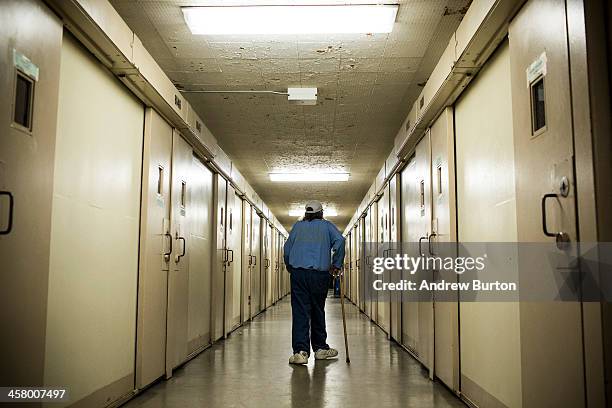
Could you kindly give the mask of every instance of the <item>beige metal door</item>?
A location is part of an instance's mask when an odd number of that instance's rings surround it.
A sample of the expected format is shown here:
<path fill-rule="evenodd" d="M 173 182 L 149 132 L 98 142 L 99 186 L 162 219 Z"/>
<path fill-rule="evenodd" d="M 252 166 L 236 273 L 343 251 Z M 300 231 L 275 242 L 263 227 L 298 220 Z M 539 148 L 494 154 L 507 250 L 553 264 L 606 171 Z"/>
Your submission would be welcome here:
<path fill-rule="evenodd" d="M 190 184 L 189 181 L 193 157 L 192 148 L 175 129 L 173 136 L 173 143 L 171 189 L 171 226 L 170 231 L 173 243 L 173 250 L 170 262 L 170 269 L 168 283 L 167 343 L 166 368 L 167 375 L 171 375 L 172 369 L 184 362 L 187 358 L 188 352 L 188 325 L 187 321 L 188 311 L 189 259 L 187 239 L 190 233 L 187 217 Z"/>
<path fill-rule="evenodd" d="M 449 243 L 456 241 L 455 195 L 454 138 L 453 108 L 446 108 L 430 129 L 431 145 L 431 166 L 430 173 L 432 177 L 432 241 L 444 245 L 442 254 L 435 253 L 441 256 L 455 255 L 455 252 L 449 253 Z M 452 301 L 448 299 L 436 302 L 434 306 L 435 343 L 434 352 L 434 367 L 435 375 L 451 389 L 458 392 L 459 388 L 459 361 L 458 292 Z M 456 282 L 457 276 L 454 271 L 436 270 L 434 276 L 435 281 Z"/>
<path fill-rule="evenodd" d="M 364 261 L 365 267 L 363 272 L 364 278 L 364 313 L 372 320 L 372 292 L 371 285 L 367 283 L 372 279 L 365 279 L 365 275 L 371 267 L 372 258 L 371 251 L 371 217 L 372 209 L 370 206 L 367 210 L 365 217 L 363 218 L 364 224 Z"/>
<path fill-rule="evenodd" d="M 454 112 L 456 166 L 457 238 L 459 242 L 516 242 L 516 220 L 515 179 L 511 84 L 507 80 L 510 76 L 510 60 L 507 42 L 499 47 L 455 105 Z M 460 302 L 460 321 L 461 395 L 477 406 L 487 406 L 492 400 L 512 408 L 521 407 L 520 341 L 519 307 L 517 302 Z M 511 261 L 506 264 L 508 276 L 516 276 L 516 263 Z M 461 282 L 467 281 L 460 277 Z"/>
<path fill-rule="evenodd" d="M 57 135 L 55 157 L 51 236 L 47 243 L 50 249 L 45 358 L 44 384 L 71 384 L 70 399 L 81 406 L 102 406 L 133 390 L 136 346 L 138 272 L 143 141 L 145 109 L 141 102 L 75 39 L 65 32 L 62 49 Z M 43 39 L 37 48 L 46 43 Z"/>
<path fill-rule="evenodd" d="M 5 385 L 40 386 L 43 382 L 49 263 L 49 242 L 51 231 L 51 214 L 53 189 L 54 149 L 56 140 L 58 92 L 60 73 L 60 57 L 62 42 L 62 23 L 54 14 L 38 1 L 11 0 L 2 2 L 0 16 L 0 94 L 0 225 L 0 258 L 2 262 L 2 276 L 0 280 L 0 319 L 3 323 L 0 345 L 2 364 L 0 371 L 0 383 Z M 31 132 L 14 125 L 13 105 L 18 69 L 13 62 L 13 49 L 30 59 L 40 69 L 40 76 L 33 86 L 37 97 L 33 98 Z M 19 305 L 20 313 L 14 313 L 15 305 Z M 22 24 L 26 15 L 28 24 Z"/>
<path fill-rule="evenodd" d="M 192 168 L 188 182 L 189 192 L 186 215 L 189 226 L 189 237 L 187 241 L 187 252 L 189 256 L 188 315 L 188 352 L 190 356 L 196 353 L 211 343 L 211 311 L 213 258 L 214 250 L 213 246 L 214 238 L 214 206 L 213 173 L 200 159 L 194 156 L 192 160 Z"/>
<path fill-rule="evenodd" d="M 366 217 L 360 217 L 357 228 L 359 238 L 357 244 L 358 261 L 359 283 L 359 304 L 360 310 L 365 313 L 366 309 L 366 303 L 365 298 L 366 288 L 365 273 L 366 265 L 365 242 L 367 240 L 365 232 L 366 226 L 369 222 L 366 222 Z"/>
<path fill-rule="evenodd" d="M 389 197 L 388 186 L 386 186 L 383 191 L 384 191 L 377 205 L 378 214 L 377 227 L 377 240 L 379 249 L 384 247 L 384 253 L 378 253 L 377 256 L 389 256 L 388 246 L 389 238 L 389 222 L 388 218 L 389 210 Z M 378 302 L 377 300 L 378 322 L 382 329 L 388 333 L 389 333 L 389 300 L 388 293 L 377 293 Z M 387 280 L 389 279 L 382 274 L 383 280 Z"/>
<path fill-rule="evenodd" d="M 215 179 L 215 225 L 216 243 L 215 264 L 213 270 L 212 316 L 213 337 L 213 341 L 216 341 L 225 335 L 225 300 L 226 268 L 227 256 L 226 247 L 227 195 L 227 180 L 217 173 Z"/>
<path fill-rule="evenodd" d="M 263 231 L 264 237 L 262 258 L 263 260 L 264 273 L 263 271 L 264 280 L 262 284 L 265 291 L 264 300 L 265 298 L 265 308 L 271 307 L 272 301 L 272 269 L 271 262 L 272 264 L 271 256 L 272 250 L 271 246 L 272 238 L 272 231 L 268 223 L 264 218 L 263 223 Z"/>
<path fill-rule="evenodd" d="M 251 271 L 253 259 L 251 253 L 251 230 L 252 226 L 251 215 L 251 206 L 248 201 L 244 200 L 242 203 L 243 209 L 242 246 L 242 262 L 243 266 L 242 287 L 242 311 L 243 321 L 249 320 L 252 316 L 251 311 Z"/>
<path fill-rule="evenodd" d="M 421 211 L 419 191 L 420 187 L 417 176 L 416 160 L 413 156 L 401 173 L 401 232 L 403 252 L 411 256 L 418 256 L 415 243 L 419 241 L 420 235 L 415 225 Z M 419 335 L 419 324 L 418 302 L 412 298 L 404 297 L 402 301 L 402 326 L 401 343 L 416 354 Z"/>
<path fill-rule="evenodd" d="M 142 388 L 165 374 L 166 332 L 166 320 L 168 296 L 168 274 L 172 253 L 173 237 L 170 232 L 170 187 L 173 128 L 153 109 L 147 107 L 145 119 L 144 155 L 140 243 L 140 261 L 138 307 L 136 369 L 136 388 Z"/>
<path fill-rule="evenodd" d="M 428 131 L 417 145 L 414 155 L 402 173 L 402 241 L 407 244 L 405 251 L 412 257 L 428 256 L 428 242 L 431 230 L 431 195 L 430 164 L 431 156 L 429 136 Z M 419 292 L 419 298 L 417 302 L 409 301 L 403 301 L 403 330 L 402 341 L 430 371 L 430 376 L 433 375 L 433 344 L 434 340 L 433 327 L 433 303 L 430 298 L 424 297 L 423 292 Z M 418 270 L 415 275 L 419 280 L 431 278 L 431 271 Z"/>
<path fill-rule="evenodd" d="M 529 1 L 514 19 L 509 28 L 516 182 L 517 233 L 519 242 L 534 242 L 577 241 L 577 230 L 573 140 L 566 10 L 565 2 L 553 1 Z M 520 303 L 520 334 L 523 407 L 585 406 L 584 373 L 581 308 L 581 302 L 551 302 Z M 526 282 L 534 272 L 545 275 L 552 273 L 544 258 L 538 266 L 522 258 L 519 252 L 519 279 Z M 566 251 L 559 249 L 555 255 L 565 257 L 568 268 L 576 254 L 572 250 Z"/>
<path fill-rule="evenodd" d="M 372 202 L 370 209 L 370 231 L 369 240 L 370 244 L 369 247 L 370 263 L 372 263 L 374 257 L 378 256 L 378 244 L 379 240 L 378 233 L 378 202 Z M 371 284 L 369 285 L 371 304 L 371 312 L 370 317 L 374 322 L 378 323 L 378 292 L 374 290 Z"/>
<path fill-rule="evenodd" d="M 398 224 L 400 217 L 399 218 L 400 198 L 398 185 L 399 183 L 399 175 L 394 175 L 389 181 L 389 240 L 391 247 L 389 252 L 389 256 L 393 256 L 398 253 L 398 244 L 400 241 L 400 229 Z M 399 342 L 401 341 L 401 292 L 393 292 L 390 296 L 390 337 Z M 393 281 L 396 282 L 401 279 L 401 274 L 398 272 L 393 274 Z"/>
<path fill-rule="evenodd" d="M 357 226 L 355 226 L 352 231 L 352 237 L 353 269 L 352 292 L 352 300 L 359 308 L 360 302 L 360 262 L 359 255 L 360 257 L 359 247 L 359 239 L 360 239 Z"/>
<path fill-rule="evenodd" d="M 417 243 L 423 242 L 423 245 L 417 245 L 419 251 L 419 255 L 430 255 L 428 242 L 430 238 L 431 230 L 431 157 L 430 132 L 428 131 L 423 138 L 417 145 L 415 151 L 415 160 L 417 181 L 418 213 L 415 215 L 413 229 L 418 236 Z M 421 298 L 418 304 L 419 313 L 418 322 L 419 327 L 418 334 L 417 352 L 421 361 L 430 371 L 430 377 L 433 377 L 434 343 L 434 329 L 433 302 L 431 296 Z M 416 273 L 424 279 L 432 279 L 433 272 L 429 270 L 421 270 Z"/>
<path fill-rule="evenodd" d="M 251 273 L 251 317 L 253 317 L 259 313 L 262 309 L 263 300 L 262 295 L 262 277 L 261 244 L 261 229 L 262 219 L 256 212 L 254 208 L 252 208 L 251 251 L 252 258 Z"/>
<path fill-rule="evenodd" d="M 225 317 L 226 321 L 226 332 L 230 332 L 240 325 L 240 321 L 241 281 L 242 277 L 241 270 L 242 262 L 241 258 L 242 214 L 242 199 L 237 195 L 235 190 L 232 186 L 228 186 L 227 199 L 227 237 L 226 270 L 226 313 Z"/>

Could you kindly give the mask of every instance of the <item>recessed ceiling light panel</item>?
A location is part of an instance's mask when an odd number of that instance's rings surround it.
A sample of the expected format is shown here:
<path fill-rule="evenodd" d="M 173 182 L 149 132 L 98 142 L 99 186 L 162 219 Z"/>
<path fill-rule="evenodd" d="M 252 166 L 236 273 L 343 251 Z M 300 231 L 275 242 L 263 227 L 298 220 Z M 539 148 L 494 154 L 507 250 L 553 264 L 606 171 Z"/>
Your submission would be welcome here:
<path fill-rule="evenodd" d="M 324 34 L 355 33 L 388 33 L 392 31 L 398 9 L 398 4 L 384 5 L 369 5 L 285 5 L 181 7 L 187 24 L 193 34 L 210 35 L 244 35 L 267 34 Z"/>
<path fill-rule="evenodd" d="M 319 172 L 291 173 L 286 173 L 276 172 L 274 173 L 269 173 L 270 180 L 274 182 L 343 182 L 349 180 L 350 174 L 345 172 L 335 172 L 331 173 Z"/>

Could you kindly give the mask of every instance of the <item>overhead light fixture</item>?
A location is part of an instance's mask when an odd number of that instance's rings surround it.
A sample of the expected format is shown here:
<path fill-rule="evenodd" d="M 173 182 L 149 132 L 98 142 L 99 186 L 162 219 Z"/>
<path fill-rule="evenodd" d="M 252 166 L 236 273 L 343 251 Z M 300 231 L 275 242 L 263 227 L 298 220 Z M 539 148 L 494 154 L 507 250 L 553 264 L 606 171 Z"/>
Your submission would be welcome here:
<path fill-rule="evenodd" d="M 344 182 L 349 180 L 350 173 L 344 172 L 317 172 L 295 173 L 287 173 L 275 172 L 273 173 L 269 173 L 270 180 L 274 182 Z"/>
<path fill-rule="evenodd" d="M 185 20 L 192 34 L 213 35 L 286 34 L 324 34 L 355 33 L 388 33 L 392 31 L 398 9 L 398 4 L 391 4 L 385 5 L 371 4 L 349 5 L 340 4 L 338 5 L 264 5 L 242 6 L 216 6 L 182 7 Z"/>
<path fill-rule="evenodd" d="M 294 209 L 289 211 L 289 216 L 295 217 L 299 217 L 304 216 L 306 210 L 302 209 Z M 337 210 L 333 209 L 324 208 L 323 212 L 325 217 L 334 217 L 338 215 Z"/>
<path fill-rule="evenodd" d="M 316 105 L 317 101 L 317 87 L 289 87 L 287 92 L 283 92 L 267 90 L 209 90 L 187 89 L 181 90 L 182 93 L 195 93 L 228 94 L 263 94 L 286 95 L 289 103 L 299 105 Z"/>

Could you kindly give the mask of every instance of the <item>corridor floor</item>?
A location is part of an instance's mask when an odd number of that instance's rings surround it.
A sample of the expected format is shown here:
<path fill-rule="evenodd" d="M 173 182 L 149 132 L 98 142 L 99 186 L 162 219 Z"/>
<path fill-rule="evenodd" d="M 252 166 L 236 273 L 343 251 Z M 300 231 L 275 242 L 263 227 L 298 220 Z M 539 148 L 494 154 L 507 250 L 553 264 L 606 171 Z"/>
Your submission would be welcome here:
<path fill-rule="evenodd" d="M 443 386 L 429 380 L 419 364 L 396 344 L 387 340 L 386 335 L 350 303 L 346 309 L 351 362 L 349 366 L 345 362 L 341 315 L 339 299 L 329 297 L 326 306 L 328 334 L 328 343 L 340 351 L 339 360 L 315 361 L 313 353 L 307 366 L 294 366 L 287 363 L 291 352 L 291 310 L 289 296 L 233 333 L 226 340 L 219 342 L 176 371 L 170 380 L 158 383 L 128 403 L 124 407 L 263 407 L 420 407 L 466 407 Z"/>

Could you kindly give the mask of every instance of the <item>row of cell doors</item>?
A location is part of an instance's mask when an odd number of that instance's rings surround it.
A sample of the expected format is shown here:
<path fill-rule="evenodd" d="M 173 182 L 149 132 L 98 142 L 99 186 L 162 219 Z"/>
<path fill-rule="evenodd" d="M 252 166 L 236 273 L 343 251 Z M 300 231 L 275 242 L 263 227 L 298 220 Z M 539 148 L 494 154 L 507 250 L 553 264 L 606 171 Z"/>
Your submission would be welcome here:
<path fill-rule="evenodd" d="M 141 248 L 138 305 L 136 372 L 136 387 L 142 388 L 163 375 L 170 377 L 174 369 L 218 339 L 225 337 L 232 331 L 276 302 L 287 293 L 287 279 L 283 274 L 281 252 L 283 238 L 228 181 L 194 154 L 192 147 L 152 109 L 147 109 L 145 127 Z"/>
<path fill-rule="evenodd" d="M 454 105 L 445 109 L 426 132 L 400 170 L 387 183 L 350 232 L 347 292 L 350 299 L 394 340 L 410 352 L 429 373 L 476 406 L 538 407 L 547 406 L 586 406 L 582 302 L 471 302 L 449 299 L 441 302 L 434 297 L 414 299 L 394 294 L 388 300 L 376 296 L 366 275 L 373 256 L 389 256 L 400 242 L 404 252 L 413 257 L 432 255 L 432 244 L 446 242 L 475 243 L 556 243 L 545 230 L 563 231 L 571 242 L 577 241 L 576 195 L 574 191 L 573 150 L 564 3 L 554 5 L 531 1 L 526 4 L 510 25 L 510 37 L 503 42 Z M 544 262 L 534 265 L 517 250 L 505 263 L 496 266 L 520 283 L 533 280 L 535 275 L 552 276 L 552 268 Z M 548 62 L 548 70 L 525 85 L 525 71 L 535 61 L 541 61 L 543 51 Z M 416 272 L 434 281 L 462 281 L 453 271 L 423 270 Z M 556 255 L 570 266 L 572 254 L 559 249 Z M 561 179 L 571 186 L 569 193 L 558 194 Z M 549 22 L 546 26 L 531 23 L 545 16 Z M 547 113 L 538 118 L 538 109 Z M 377 243 L 390 243 L 380 248 Z"/>

